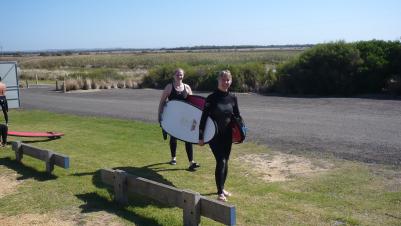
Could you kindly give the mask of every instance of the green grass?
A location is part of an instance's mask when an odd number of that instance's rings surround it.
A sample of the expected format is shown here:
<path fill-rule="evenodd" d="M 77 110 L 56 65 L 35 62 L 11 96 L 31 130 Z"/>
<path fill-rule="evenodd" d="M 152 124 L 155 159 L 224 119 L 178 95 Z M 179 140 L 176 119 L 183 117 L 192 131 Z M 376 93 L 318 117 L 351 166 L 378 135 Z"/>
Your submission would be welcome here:
<path fill-rule="evenodd" d="M 65 214 L 64 218 L 89 212 L 105 211 L 113 215 L 123 224 L 146 225 L 182 225 L 182 211 L 177 208 L 168 207 L 145 198 L 138 197 L 126 207 L 120 207 L 112 202 L 112 195 L 100 182 L 99 168 L 120 168 L 134 174 L 183 189 L 190 189 L 215 199 L 214 166 L 214 159 L 208 147 L 195 147 L 195 158 L 202 166 L 198 171 L 193 173 L 185 170 L 188 164 L 182 143 L 179 143 L 177 153 L 178 164 L 174 167 L 166 164 L 170 157 L 168 143 L 162 139 L 161 131 L 158 125 L 134 121 L 55 114 L 39 111 L 14 111 L 10 112 L 11 123 L 10 130 L 60 131 L 66 134 L 62 139 L 47 141 L 39 139 L 22 139 L 32 145 L 49 149 L 68 155 L 70 159 L 70 169 L 66 170 L 56 167 L 53 177 L 46 176 L 44 162 L 25 156 L 22 164 L 17 164 L 10 147 L 0 150 L 0 174 L 5 175 L 11 171 L 17 172 L 21 182 L 14 192 L 0 198 L 0 216 L 24 214 L 48 214 L 61 213 Z M 242 163 L 238 158 L 246 154 L 273 153 L 264 147 L 249 143 L 235 145 L 232 154 L 226 186 L 234 195 L 229 201 L 237 207 L 237 225 L 331 225 L 340 222 L 350 225 L 401 225 L 401 196 L 400 169 L 377 165 L 368 165 L 354 162 L 326 159 L 336 166 L 327 172 L 305 177 L 294 177 L 293 181 L 279 182 L 265 182 L 247 165 Z M 211 220 L 202 217 L 202 225 L 219 225 Z M 82 215 L 82 221 L 89 221 Z M 8 140 L 17 140 L 11 136 Z"/>

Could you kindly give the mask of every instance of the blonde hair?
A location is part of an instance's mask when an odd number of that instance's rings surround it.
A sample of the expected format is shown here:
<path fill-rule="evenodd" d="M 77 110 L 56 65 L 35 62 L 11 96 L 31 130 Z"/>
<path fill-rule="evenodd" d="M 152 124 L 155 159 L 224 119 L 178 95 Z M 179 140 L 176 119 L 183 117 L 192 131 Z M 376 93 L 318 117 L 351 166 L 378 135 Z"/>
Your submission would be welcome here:
<path fill-rule="evenodd" d="M 177 68 L 174 73 L 174 75 L 177 74 L 178 71 L 182 71 L 184 73 L 186 72 L 181 68 Z"/>
<path fill-rule="evenodd" d="M 219 74 L 218 76 L 219 80 L 222 76 L 226 75 L 229 76 L 230 80 L 232 80 L 232 76 L 230 71 L 228 70 L 222 70 Z"/>

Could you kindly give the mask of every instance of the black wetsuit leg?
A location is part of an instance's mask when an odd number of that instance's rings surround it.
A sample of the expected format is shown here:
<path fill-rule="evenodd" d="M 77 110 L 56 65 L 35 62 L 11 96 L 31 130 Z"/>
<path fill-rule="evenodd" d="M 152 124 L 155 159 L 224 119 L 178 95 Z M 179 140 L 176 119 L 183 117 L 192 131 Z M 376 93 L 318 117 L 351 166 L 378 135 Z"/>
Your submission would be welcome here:
<path fill-rule="evenodd" d="M 187 155 L 189 162 L 192 162 L 193 160 L 193 148 L 191 143 L 185 142 L 185 147 Z"/>
<path fill-rule="evenodd" d="M 8 113 L 6 109 L 4 108 L 2 108 L 3 113 L 5 120 L 6 124 L 8 124 Z"/>
<path fill-rule="evenodd" d="M 5 119 L 6 124 L 8 124 L 8 105 L 7 100 L 5 96 L 0 96 L 0 105 L 2 109 L 3 114 Z"/>
<path fill-rule="evenodd" d="M 4 125 L 5 124 L 0 124 L 1 138 L 2 139 L 1 142 L 4 146 L 7 142 L 8 126 Z"/>
<path fill-rule="evenodd" d="M 176 157 L 177 140 L 175 137 L 174 137 L 170 136 L 170 145 L 171 157 L 174 158 Z"/>
<path fill-rule="evenodd" d="M 216 160 L 215 178 L 217 189 L 217 193 L 222 195 L 223 191 L 225 182 L 227 177 L 228 171 L 228 162 L 231 151 L 232 142 L 231 133 L 227 132 L 223 134 L 218 134 L 209 144 L 212 151 Z"/>
<path fill-rule="evenodd" d="M 174 158 L 176 157 L 177 141 L 178 140 L 174 137 L 170 137 L 170 145 L 171 157 Z M 191 143 L 185 142 L 185 147 L 188 158 L 188 159 L 190 162 L 193 161 L 193 148 Z"/>

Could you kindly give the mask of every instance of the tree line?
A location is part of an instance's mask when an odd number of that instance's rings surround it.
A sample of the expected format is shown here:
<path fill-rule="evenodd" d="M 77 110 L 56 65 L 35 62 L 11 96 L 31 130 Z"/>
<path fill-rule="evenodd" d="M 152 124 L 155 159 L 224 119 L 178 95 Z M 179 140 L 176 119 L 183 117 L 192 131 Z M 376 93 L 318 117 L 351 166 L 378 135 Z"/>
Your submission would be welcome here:
<path fill-rule="evenodd" d="M 181 63 L 173 64 L 165 64 L 153 67 L 142 83 L 143 87 L 161 88 L 171 81 L 174 69 L 181 66 L 186 72 L 185 82 L 191 85 L 196 90 L 210 91 L 216 87 L 216 76 L 220 70 L 227 69 L 231 70 L 233 77 L 232 91 L 270 93 L 312 95 L 340 95 L 344 96 L 373 93 L 382 93 L 401 94 L 401 41 L 392 41 L 372 40 L 349 43 L 341 41 L 315 45 L 301 54 L 287 61 L 280 63 L 273 68 L 266 62 L 248 62 L 233 64 L 190 65 Z"/>

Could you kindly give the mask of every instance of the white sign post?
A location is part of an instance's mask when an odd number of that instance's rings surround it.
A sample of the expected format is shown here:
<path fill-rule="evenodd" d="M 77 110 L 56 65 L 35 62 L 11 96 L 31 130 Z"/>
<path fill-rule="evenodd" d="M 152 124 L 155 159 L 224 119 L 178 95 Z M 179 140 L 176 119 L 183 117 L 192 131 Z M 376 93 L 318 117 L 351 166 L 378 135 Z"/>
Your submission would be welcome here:
<path fill-rule="evenodd" d="M 20 108 L 20 98 L 19 94 L 18 77 L 18 73 L 17 62 L 9 61 L 11 62 L 5 62 L 0 61 L 0 76 L 3 83 L 6 84 L 7 88 L 6 92 L 6 96 L 8 103 L 8 107 L 11 108 Z"/>

